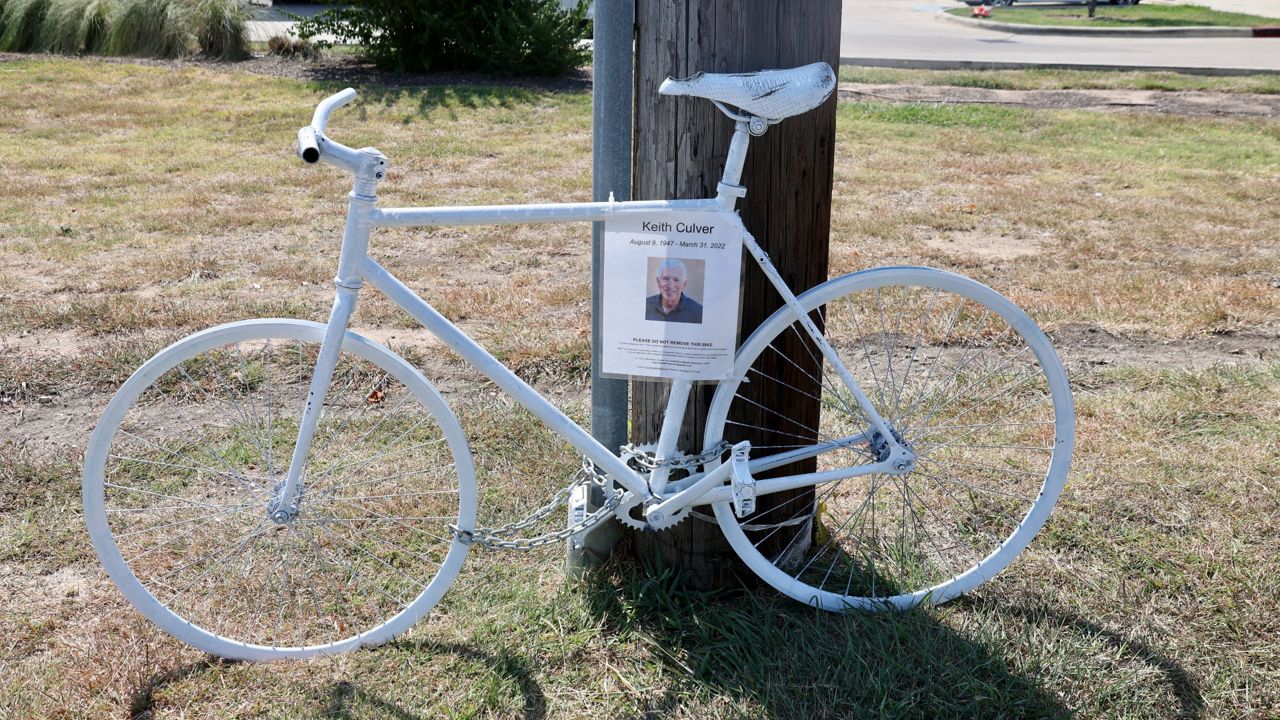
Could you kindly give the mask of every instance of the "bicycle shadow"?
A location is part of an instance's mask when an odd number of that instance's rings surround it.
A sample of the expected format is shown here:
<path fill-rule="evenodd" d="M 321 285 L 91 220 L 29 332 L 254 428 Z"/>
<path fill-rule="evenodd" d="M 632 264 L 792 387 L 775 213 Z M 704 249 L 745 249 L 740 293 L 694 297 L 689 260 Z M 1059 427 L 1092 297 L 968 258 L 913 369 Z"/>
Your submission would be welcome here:
<path fill-rule="evenodd" d="M 508 677 L 520 691 L 523 699 L 522 707 L 524 720 L 544 720 L 547 716 L 547 699 L 524 659 L 504 651 L 496 655 L 488 654 L 468 645 L 427 640 L 396 640 L 382 647 L 381 652 L 395 651 L 411 655 L 424 655 L 431 657 L 448 654 L 482 665 Z M 318 717 L 340 720 L 351 718 L 377 717 L 395 720 L 428 720 L 430 716 L 418 713 L 382 696 L 353 679 L 342 679 L 328 685 L 314 695 L 315 704 L 319 709 Z M 157 696 L 168 686 L 212 670 L 237 665 L 239 661 L 219 659 L 211 656 L 199 661 L 153 675 L 134 692 L 129 703 L 127 717 L 138 720 L 154 717 Z"/>
<path fill-rule="evenodd" d="M 997 717 L 1062 718 L 1076 715 L 1056 693 L 1032 676 L 1018 672 L 999 641 L 947 626 L 926 611 L 838 615 L 804 607 L 767 590 L 736 589 L 731 591 L 701 592 L 684 590 L 670 573 L 635 570 L 629 575 L 615 569 L 587 578 L 591 607 L 610 632 L 644 638 L 661 661 L 678 679 L 643 709 L 648 717 L 675 714 L 699 691 L 745 699 L 763 718 L 942 717 Z M 1135 643 L 1093 623 L 1052 608 L 1021 609 L 1000 607 L 992 611 L 1013 613 L 1029 625 L 1045 625 L 1089 638 L 1098 638 L 1127 659 L 1155 667 L 1164 675 L 1180 705 L 1182 719 L 1202 717 L 1204 701 L 1186 671 L 1151 647 Z"/>
<path fill-rule="evenodd" d="M 1143 641 L 1125 637 L 1115 631 L 1085 619 L 1073 612 L 1045 605 L 1034 606 L 1020 605 L 1001 605 L 1000 612 L 1019 617 L 1028 623 L 1040 626 L 1051 625 L 1082 637 L 1099 639 L 1117 657 L 1146 664 L 1157 669 L 1164 678 L 1178 704 L 1178 713 L 1169 716 L 1187 720 L 1194 720 L 1205 716 L 1205 701 L 1199 685 L 1181 665 Z"/>
<path fill-rule="evenodd" d="M 522 709 L 525 720 L 545 720 L 547 713 L 546 697 L 525 660 L 505 651 L 494 655 L 480 651 L 470 645 L 423 640 L 396 640 L 384 646 L 384 650 L 431 657 L 448 654 L 483 665 L 511 679 L 523 697 Z M 338 719 L 375 717 L 399 720 L 427 720 L 428 716 L 415 713 L 366 689 L 359 684 L 348 680 L 342 680 L 330 686 L 323 700 L 324 709 L 320 717 Z"/>
<path fill-rule="evenodd" d="M 240 662 L 209 656 L 202 660 L 153 675 L 137 689 L 130 697 L 127 715 L 132 720 L 144 720 L 154 717 L 156 695 L 167 686 L 220 667 L 229 667 Z"/>

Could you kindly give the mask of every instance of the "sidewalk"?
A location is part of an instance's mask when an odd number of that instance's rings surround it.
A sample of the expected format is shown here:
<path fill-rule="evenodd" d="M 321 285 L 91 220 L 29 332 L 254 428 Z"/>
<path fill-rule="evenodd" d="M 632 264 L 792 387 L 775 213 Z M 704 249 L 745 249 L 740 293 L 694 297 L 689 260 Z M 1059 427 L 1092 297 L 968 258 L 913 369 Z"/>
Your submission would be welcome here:
<path fill-rule="evenodd" d="M 286 13 L 309 18 L 333 6 L 309 4 L 297 4 L 277 3 L 273 4 L 271 0 L 256 0 L 250 6 L 253 12 L 253 19 L 248 24 L 247 31 L 250 42 L 264 42 L 277 35 L 289 35 L 295 23 Z"/>

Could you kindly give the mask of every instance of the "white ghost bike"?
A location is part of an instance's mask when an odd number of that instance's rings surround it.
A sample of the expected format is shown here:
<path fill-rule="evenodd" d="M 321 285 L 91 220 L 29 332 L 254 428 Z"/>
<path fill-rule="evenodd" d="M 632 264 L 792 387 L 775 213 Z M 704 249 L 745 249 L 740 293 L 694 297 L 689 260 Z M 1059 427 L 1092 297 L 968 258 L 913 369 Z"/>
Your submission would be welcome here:
<path fill-rule="evenodd" d="M 834 611 L 900 608 L 949 600 L 991 578 L 1024 549 L 1050 514 L 1068 471 L 1074 436 L 1073 404 L 1064 370 L 1045 335 L 1025 313 L 989 287 L 947 271 L 914 267 L 874 268 L 830 280 L 796 297 L 745 229 L 744 244 L 786 303 L 740 344 L 730 379 L 719 383 L 708 413 L 703 446 L 683 453 L 675 445 L 691 383 L 675 381 L 657 449 L 615 451 L 600 444 L 393 276 L 368 253 L 371 230 L 376 227 L 595 221 L 693 211 L 733 216 L 749 137 L 826 101 L 836 83 L 832 69 L 822 63 L 791 70 L 667 80 L 660 91 L 708 98 L 736 124 L 716 198 L 477 207 L 379 208 L 375 194 L 388 162 L 375 148 L 353 150 L 325 134 L 330 113 L 356 97 L 350 89 L 323 100 L 299 135 L 298 154 L 304 161 L 329 163 L 355 176 L 336 277 L 336 296 L 327 325 L 286 318 L 224 324 L 179 340 L 137 369 L 107 405 L 88 445 L 83 478 L 84 513 L 94 548 L 113 581 L 140 612 L 172 635 L 212 654 L 250 660 L 326 655 L 387 641 L 409 628 L 443 597 L 471 546 L 523 547 L 583 533 L 611 516 L 633 526 L 661 530 L 687 518 L 695 505 L 711 505 L 720 528 L 745 563 L 773 587 L 803 603 Z M 404 358 L 347 329 L 359 292 L 370 286 L 386 295 L 584 455 L 584 469 L 559 497 L 594 487 L 603 502 L 567 528 L 532 540 L 511 537 L 533 522 L 477 528 L 475 469 L 462 429 L 438 391 Z M 806 396 L 811 409 L 795 413 L 779 403 L 783 394 Z"/>

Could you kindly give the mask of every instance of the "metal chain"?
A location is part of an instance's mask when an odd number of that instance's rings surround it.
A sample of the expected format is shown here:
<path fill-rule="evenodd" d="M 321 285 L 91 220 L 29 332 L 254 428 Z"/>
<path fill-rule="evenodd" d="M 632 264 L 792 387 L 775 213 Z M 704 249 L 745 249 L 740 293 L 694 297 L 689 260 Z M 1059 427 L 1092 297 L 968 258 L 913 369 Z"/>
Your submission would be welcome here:
<path fill-rule="evenodd" d="M 667 460 L 658 461 L 651 452 L 644 450 L 633 444 L 629 444 L 621 448 L 621 456 L 629 460 L 633 460 L 643 468 L 651 471 L 660 467 L 664 467 L 676 469 L 695 469 L 720 456 L 727 450 L 733 447 L 727 442 L 722 440 L 719 444 L 695 456 L 679 453 Z"/>
<path fill-rule="evenodd" d="M 623 488 L 615 488 L 599 509 L 565 528 L 531 538 L 505 538 L 533 527 L 567 502 L 575 489 L 588 481 L 603 486 L 607 483 L 607 476 L 599 472 L 589 458 L 584 458 L 583 466 L 575 475 L 571 483 L 560 491 L 546 504 L 520 520 L 494 528 L 479 527 L 472 531 L 462 530 L 452 524 L 448 526 L 451 533 L 463 543 L 480 545 L 489 549 L 505 549 L 528 550 L 550 544 L 564 541 L 573 536 L 591 529 L 613 515 L 625 492 Z"/>

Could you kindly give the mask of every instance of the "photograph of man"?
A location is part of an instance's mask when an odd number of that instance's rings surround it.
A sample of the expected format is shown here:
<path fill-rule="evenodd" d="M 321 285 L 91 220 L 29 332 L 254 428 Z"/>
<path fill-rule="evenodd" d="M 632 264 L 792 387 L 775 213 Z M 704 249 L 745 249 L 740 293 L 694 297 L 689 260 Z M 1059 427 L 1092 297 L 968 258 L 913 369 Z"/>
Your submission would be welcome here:
<path fill-rule="evenodd" d="M 690 323 L 702 323 L 703 306 L 684 293 L 689 280 L 689 271 L 685 262 L 674 258 L 666 258 L 659 263 L 654 275 L 658 292 L 646 298 L 646 310 L 645 319 L 651 321 Z"/>

